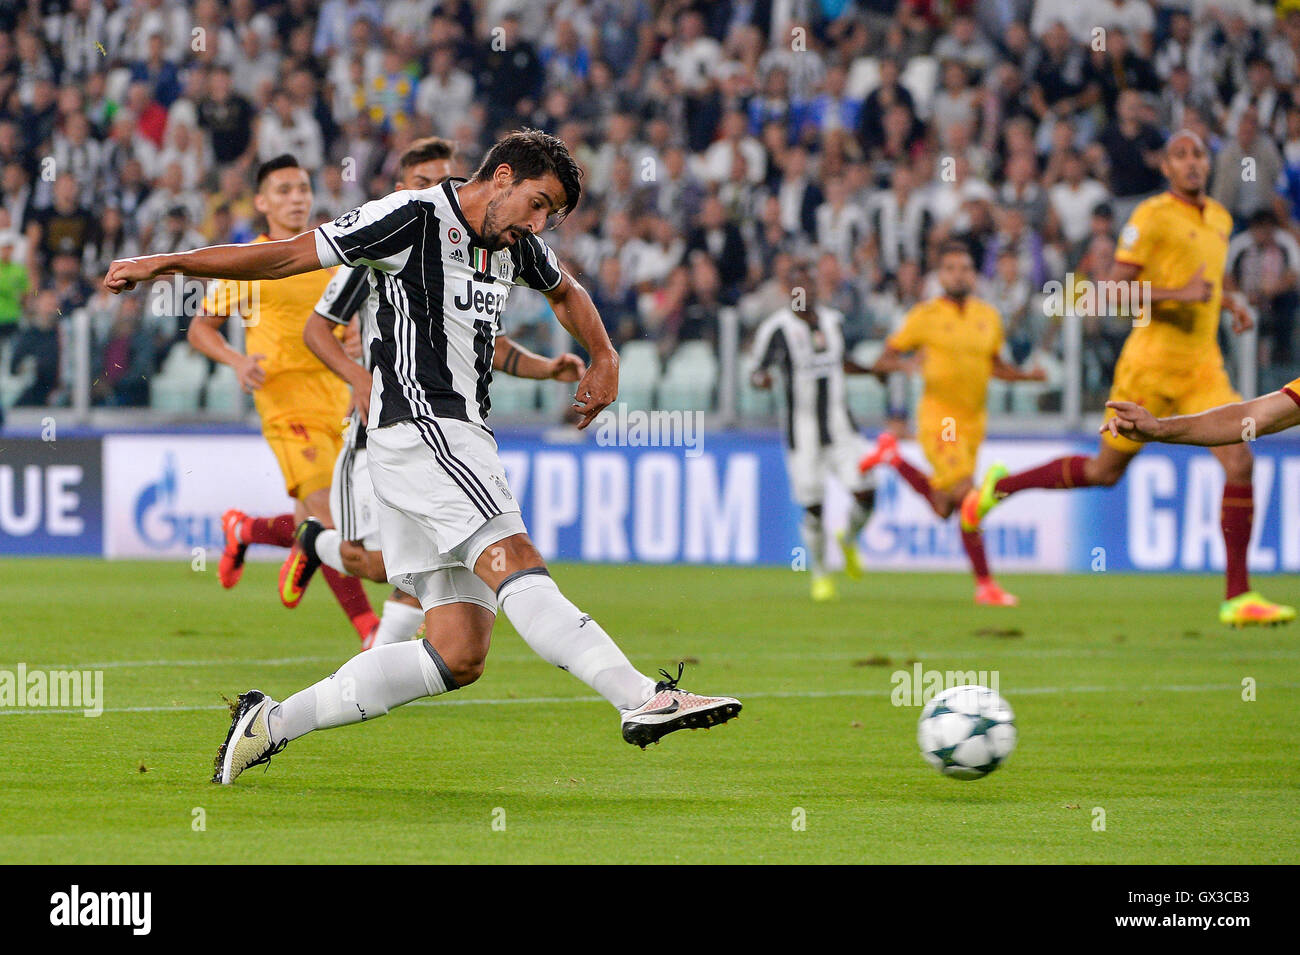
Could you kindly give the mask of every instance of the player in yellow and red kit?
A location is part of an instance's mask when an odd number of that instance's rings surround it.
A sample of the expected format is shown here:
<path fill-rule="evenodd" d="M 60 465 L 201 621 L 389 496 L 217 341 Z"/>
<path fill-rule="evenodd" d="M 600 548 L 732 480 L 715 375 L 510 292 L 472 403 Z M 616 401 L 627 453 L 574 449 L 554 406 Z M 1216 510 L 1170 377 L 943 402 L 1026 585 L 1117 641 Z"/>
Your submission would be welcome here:
<path fill-rule="evenodd" d="M 311 515 L 330 525 L 329 490 L 350 400 L 348 389 L 303 343 L 303 328 L 335 270 L 322 269 L 280 279 L 243 283 L 216 281 L 210 284 L 201 315 L 191 323 L 187 339 L 198 352 L 234 368 L 243 389 L 253 394 L 264 435 L 279 464 L 288 494 L 296 501 L 294 513 L 255 518 L 235 509 L 224 512 L 222 520 L 226 543 L 217 572 L 223 587 L 231 588 L 240 580 L 247 545 L 257 543 L 291 548 L 296 524 Z M 313 199 L 309 175 L 289 154 L 265 162 L 258 170 L 254 206 L 267 219 L 267 230 L 256 242 L 276 241 L 294 236 L 307 229 Z M 359 580 L 325 569 L 326 580 L 364 643 L 379 624 Z M 245 322 L 245 355 L 231 348 L 218 329 L 237 310 Z"/>
<path fill-rule="evenodd" d="M 1190 415 L 1241 399 L 1229 382 L 1217 340 L 1221 311 L 1232 311 L 1236 332 L 1250 328 L 1251 316 L 1233 296 L 1224 296 L 1222 284 L 1233 218 L 1223 206 L 1205 194 L 1211 161 L 1205 144 L 1190 130 L 1179 130 L 1164 145 L 1161 167 L 1170 189 L 1139 204 L 1122 231 L 1110 282 L 1142 283 L 1149 306 L 1143 308 L 1126 341 L 1115 370 L 1111 401 L 1139 404 L 1157 416 Z M 1235 625 L 1285 622 L 1295 618 L 1295 608 L 1271 603 L 1249 587 L 1247 556 L 1253 520 L 1253 457 L 1244 443 L 1216 447 L 1213 452 L 1226 471 L 1220 520 L 1226 548 L 1226 594 L 1220 609 L 1220 622 Z M 1142 445 L 1119 431 L 1105 430 L 1097 456 L 1069 456 L 1012 476 L 1001 465 L 993 465 L 979 489 L 972 489 L 962 504 L 963 527 L 974 528 L 999 500 L 1020 490 L 1114 486 Z"/>
<path fill-rule="evenodd" d="M 972 295 L 977 278 L 969 247 L 956 241 L 943 244 L 938 256 L 937 275 L 945 294 L 912 307 L 898 330 L 886 340 L 886 349 L 872 369 L 880 374 L 913 368 L 905 354 L 920 351 L 924 390 L 917 412 L 917 438 L 934 472 L 928 477 L 900 456 L 894 435 L 885 431 L 877 441 L 875 450 L 862 459 L 859 466 L 863 471 L 888 462 L 925 499 L 939 518 L 949 518 L 972 487 L 978 449 L 984 438 L 987 415 L 987 387 L 991 376 L 1007 380 L 1042 380 L 1042 371 L 1023 372 L 1000 357 L 1005 338 L 1001 318 L 994 306 Z M 991 576 L 980 531 L 963 529 L 962 538 L 976 581 L 975 601 L 982 605 L 1015 606 L 1016 598 L 1002 590 Z"/>

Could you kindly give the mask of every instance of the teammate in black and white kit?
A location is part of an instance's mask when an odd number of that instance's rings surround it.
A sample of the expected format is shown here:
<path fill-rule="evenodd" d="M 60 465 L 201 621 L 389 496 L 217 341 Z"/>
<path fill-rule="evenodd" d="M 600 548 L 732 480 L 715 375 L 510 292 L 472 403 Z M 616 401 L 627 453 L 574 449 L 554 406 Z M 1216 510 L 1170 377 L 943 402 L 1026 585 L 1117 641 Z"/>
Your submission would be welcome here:
<path fill-rule="evenodd" d="M 333 529 L 310 517 L 296 530 L 294 547 L 281 572 L 280 593 L 301 593 L 321 562 L 337 571 L 381 582 L 389 581 L 382 555 L 376 502 L 367 461 L 366 424 L 372 382 L 368 352 L 359 344 L 372 338 L 376 310 L 367 266 L 345 266 L 337 270 L 304 327 L 303 340 L 319 359 L 353 387 L 354 403 L 335 468 L 330 500 Z M 438 624 L 443 630 L 477 632 L 475 640 L 487 641 L 495 618 L 495 594 L 463 564 L 454 563 L 441 570 L 437 591 L 442 595 L 429 609 L 437 608 Z M 498 326 L 493 356 L 494 369 L 524 378 L 578 381 L 586 371 L 580 357 L 567 353 L 549 360 L 512 341 Z M 433 137 L 413 141 L 399 157 L 396 191 L 427 189 L 451 178 L 456 146 L 447 140 Z M 386 603 L 371 645 L 376 646 L 412 639 L 425 622 L 425 611 L 413 595 L 396 587 Z M 356 359 L 342 346 L 333 331 L 341 325 L 357 332 Z"/>
<path fill-rule="evenodd" d="M 780 378 L 782 425 L 785 437 L 787 470 L 794 500 L 804 511 L 800 532 L 808 558 L 813 600 L 821 601 L 835 598 L 835 584 L 824 567 L 825 538 L 823 499 L 827 476 L 835 476 L 854 497 L 847 528 L 837 534 L 849 577 L 861 577 L 862 569 L 856 542 L 874 507 L 874 478 L 860 473 L 857 464 L 870 445 L 858 432 L 847 407 L 845 373 L 866 374 L 871 371 L 845 357 L 841 312 L 816 302 L 815 284 L 808 264 L 799 260 L 788 270 L 787 279 L 792 305 L 769 316 L 757 329 L 752 351 L 756 363 L 750 379 L 756 388 L 771 388 L 775 377 Z"/>
<path fill-rule="evenodd" d="M 659 684 L 638 672 L 598 624 L 561 595 L 525 530 L 486 422 L 495 320 L 513 284 L 526 284 L 547 294 L 560 320 L 593 358 L 574 399 L 585 428 L 617 395 L 617 358 L 590 298 L 537 236 L 551 215 L 564 216 L 580 197 L 580 171 L 560 139 L 532 130 L 512 134 L 493 146 L 471 181 L 391 194 L 290 240 L 117 260 L 111 265 L 103 285 L 114 293 L 169 272 L 234 279 L 275 278 L 339 264 L 367 265 L 376 302 L 376 326 L 367 344 L 374 371 L 367 442 L 387 572 L 410 587 L 423 604 L 437 596 L 437 571 L 453 560 L 468 566 L 489 586 L 520 635 L 538 654 L 587 683 L 620 710 L 623 739 L 642 747 L 673 731 L 725 722 L 741 710 L 738 699 L 687 694 L 668 673 Z M 466 634 L 427 633 L 423 640 L 384 645 L 356 655 L 333 675 L 279 703 L 257 690 L 241 694 L 215 765 L 214 782 L 230 783 L 247 767 L 265 762 L 293 739 L 313 730 L 360 722 L 414 699 L 455 689 L 480 677 L 488 647 Z"/>

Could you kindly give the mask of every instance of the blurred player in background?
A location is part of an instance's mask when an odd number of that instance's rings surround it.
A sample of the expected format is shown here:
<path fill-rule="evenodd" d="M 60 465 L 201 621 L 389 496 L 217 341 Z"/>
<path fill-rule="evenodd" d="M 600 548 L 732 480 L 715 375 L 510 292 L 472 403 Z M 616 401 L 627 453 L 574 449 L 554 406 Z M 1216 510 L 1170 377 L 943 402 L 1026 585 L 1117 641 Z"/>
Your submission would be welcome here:
<path fill-rule="evenodd" d="M 281 570 L 280 594 L 287 606 L 296 606 L 313 574 L 322 563 L 338 572 L 383 583 L 389 580 L 382 556 L 378 511 L 369 474 L 366 447 L 366 430 L 372 385 L 370 343 L 373 339 L 376 299 L 371 292 L 367 267 L 342 266 L 331 280 L 303 331 L 304 342 L 321 361 L 352 387 L 354 405 L 335 466 L 330 495 L 330 508 L 334 523 L 333 528 L 310 516 L 296 530 L 294 545 Z M 395 191 L 428 189 L 452 177 L 456 146 L 448 140 L 431 137 L 412 142 L 400 157 Z M 493 368 L 519 377 L 577 382 L 585 372 L 585 362 L 570 353 L 549 360 L 533 353 L 498 331 L 493 354 Z M 412 639 L 427 620 L 418 599 L 396 587 L 383 606 L 373 647 Z M 496 616 L 455 595 L 437 608 L 438 625 L 450 632 L 491 629 Z M 349 327 L 347 349 L 334 332 L 340 325 Z M 356 335 L 355 355 L 351 344 Z"/>
<path fill-rule="evenodd" d="M 1042 370 L 1024 372 L 1003 359 L 1004 331 L 1000 315 L 992 305 L 973 296 L 977 275 L 968 246 L 951 240 L 940 248 L 936 273 L 944 295 L 918 304 L 906 313 L 900 328 L 886 340 L 886 348 L 872 369 L 878 374 L 919 369 L 925 386 L 917 411 L 917 438 L 934 472 L 928 477 L 901 456 L 895 435 L 887 431 L 880 435 L 873 450 L 858 463 L 865 473 L 881 463 L 890 464 L 909 485 L 925 498 L 936 515 L 946 520 L 971 489 L 979 447 L 984 439 L 987 419 L 987 389 L 990 376 L 1009 381 L 1044 380 Z M 984 606 L 1015 606 L 1018 600 L 999 586 L 990 573 L 981 532 L 962 528 L 961 538 L 976 581 L 975 602 Z M 920 351 L 920 361 L 908 356 Z"/>
<path fill-rule="evenodd" d="M 823 504 L 827 476 L 834 475 L 852 495 L 848 526 L 836 536 L 844 557 L 846 575 L 857 579 L 863 572 L 856 542 L 874 507 L 874 481 L 855 466 L 868 448 L 851 417 L 847 405 L 845 374 L 867 374 L 871 371 L 847 358 L 842 330 L 843 314 L 816 301 L 816 286 L 809 263 L 797 259 L 786 273 L 791 305 L 770 315 L 757 329 L 753 349 L 757 364 L 750 377 L 754 388 L 769 389 L 778 375 L 783 393 L 780 403 L 786 450 L 785 457 L 793 498 L 802 510 L 801 537 L 807 554 L 813 601 L 833 600 L 837 591 L 824 563 L 826 545 Z"/>
<path fill-rule="evenodd" d="M 291 547 L 295 525 L 310 514 L 330 523 L 329 493 L 334 463 L 342 444 L 342 425 L 349 403 L 347 387 L 309 351 L 303 341 L 303 326 L 332 278 L 333 270 L 315 270 L 275 280 L 244 283 L 217 281 L 210 284 L 203 311 L 188 327 L 188 340 L 195 349 L 211 359 L 232 366 L 243 389 L 253 394 L 263 433 L 280 466 L 287 492 L 295 501 L 294 513 L 255 518 L 233 508 L 221 517 L 226 544 L 217 571 L 223 587 L 232 588 L 241 578 L 247 547 L 252 543 Z M 267 230 L 253 241 L 258 244 L 290 238 L 308 227 L 313 198 L 309 174 L 287 153 L 266 162 L 257 170 L 254 206 L 267 219 Z M 327 582 L 363 642 L 372 638 L 379 623 L 360 581 L 327 569 Z M 252 313 L 245 317 L 245 355 L 231 348 L 219 330 L 231 313 L 230 303 L 245 300 Z"/>
<path fill-rule="evenodd" d="M 1149 300 L 1149 314 L 1142 313 L 1127 338 L 1117 364 L 1111 400 L 1141 405 L 1155 416 L 1188 415 L 1242 400 L 1229 381 L 1217 339 L 1222 310 L 1230 310 L 1236 333 L 1252 327 L 1250 312 L 1231 295 L 1223 295 L 1223 278 L 1233 217 L 1222 205 L 1205 194 L 1211 158 L 1199 135 L 1184 128 L 1173 134 L 1164 146 L 1160 169 L 1169 182 L 1169 190 L 1140 203 L 1122 231 L 1109 281 L 1144 284 L 1145 294 L 1130 300 Z M 1226 586 L 1219 621 L 1236 626 L 1294 620 L 1295 608 L 1272 603 L 1250 588 L 1247 561 L 1253 521 L 1253 456 L 1245 444 L 1217 446 L 1213 452 L 1225 470 L 1221 522 L 1226 552 Z M 1021 490 L 1113 486 L 1123 475 L 1142 444 L 1107 428 L 1096 456 L 1071 455 L 1011 476 L 1002 464 L 993 464 L 979 488 L 969 492 L 962 505 L 963 527 L 973 529 L 1000 500 Z M 1117 412 L 1108 405 L 1107 418 Z"/>

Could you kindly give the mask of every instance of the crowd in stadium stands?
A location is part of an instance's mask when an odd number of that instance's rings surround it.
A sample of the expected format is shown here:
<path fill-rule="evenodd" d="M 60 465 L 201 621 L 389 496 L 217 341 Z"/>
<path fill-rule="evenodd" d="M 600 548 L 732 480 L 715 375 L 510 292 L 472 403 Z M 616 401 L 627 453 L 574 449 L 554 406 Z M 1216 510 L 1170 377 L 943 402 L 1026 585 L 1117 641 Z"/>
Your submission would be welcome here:
<path fill-rule="evenodd" d="M 250 193 L 257 163 L 288 151 L 312 171 L 320 221 L 390 191 L 399 152 L 415 138 L 437 134 L 457 141 L 467 174 L 500 132 L 527 124 L 563 137 L 585 168 L 586 193 L 577 212 L 547 240 L 590 290 L 616 343 L 645 338 L 666 358 L 685 341 L 717 342 L 721 310 L 736 308 L 743 337 L 789 297 L 782 276 L 793 256 L 813 261 L 821 299 L 844 312 L 849 343 L 883 339 L 908 306 L 936 290 L 928 271 L 937 244 L 954 235 L 970 243 L 1017 360 L 1060 352 L 1060 323 L 1041 306 L 1045 282 L 1104 273 L 1129 211 L 1162 185 L 1156 152 L 1171 129 L 1196 129 L 1215 154 L 1211 191 L 1236 217 L 1228 273 L 1261 314 L 1260 363 L 1283 378 L 1293 375 L 1300 261 L 1300 0 L 945 0 L 558 0 L 13 0 L 0 8 L 0 382 L 25 371 L 18 405 L 66 404 L 69 394 L 69 318 L 80 308 L 90 316 L 92 396 L 98 404 L 148 405 L 151 380 L 184 333 L 185 317 L 157 314 L 147 295 L 108 296 L 97 285 L 112 258 L 254 238 L 259 228 Z M 1088 320 L 1084 371 L 1092 389 L 1105 389 L 1126 325 Z M 549 312 L 539 296 L 513 295 L 503 325 L 549 351 Z"/>

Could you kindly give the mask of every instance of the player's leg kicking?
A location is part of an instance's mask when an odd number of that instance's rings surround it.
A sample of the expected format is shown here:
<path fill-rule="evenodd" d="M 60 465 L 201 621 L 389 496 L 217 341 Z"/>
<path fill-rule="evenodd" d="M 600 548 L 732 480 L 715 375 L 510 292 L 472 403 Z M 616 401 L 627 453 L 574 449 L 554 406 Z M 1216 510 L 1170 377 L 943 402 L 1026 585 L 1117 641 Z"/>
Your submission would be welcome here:
<path fill-rule="evenodd" d="M 859 467 L 865 472 L 883 463 L 891 466 L 924 499 L 939 518 L 947 520 L 973 486 L 972 477 L 977 451 L 983 435 L 983 427 L 972 422 L 965 423 L 953 420 L 949 436 L 942 422 L 921 422 L 918 437 L 934 470 L 933 476 L 928 476 L 903 458 L 898 448 L 897 438 L 888 431 L 880 435 L 872 452 L 859 461 Z M 998 606 L 1015 606 L 1019 602 L 1015 596 L 1003 590 L 993 577 L 989 568 L 982 535 L 978 528 L 968 529 L 963 523 L 960 536 L 976 582 L 975 601 L 979 605 Z"/>
<path fill-rule="evenodd" d="M 738 716 L 742 703 L 731 697 L 702 697 L 678 688 L 680 674 L 657 682 L 636 670 L 600 625 L 562 595 L 527 534 L 504 475 L 491 434 L 473 425 L 443 419 L 404 422 L 369 432 L 368 449 L 390 581 L 407 580 L 426 612 L 449 602 L 478 605 L 465 611 L 476 618 L 499 606 L 535 653 L 586 683 L 619 710 L 623 739 L 642 748 L 679 729 L 707 728 Z M 265 762 L 299 734 L 371 719 L 414 699 L 449 692 L 476 680 L 483 674 L 491 623 L 456 634 L 426 626 L 425 638 L 377 647 L 352 658 L 329 677 L 279 703 L 256 690 L 241 694 L 234 709 L 232 724 L 215 762 L 214 782 L 231 783 L 245 768 Z M 457 542 L 444 552 L 440 541 Z M 449 558 L 464 566 L 447 568 Z"/>

